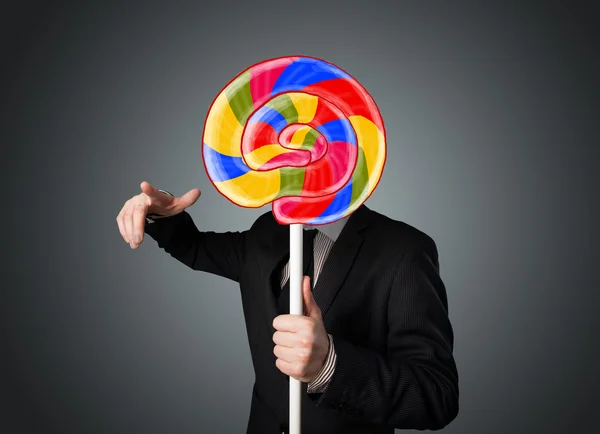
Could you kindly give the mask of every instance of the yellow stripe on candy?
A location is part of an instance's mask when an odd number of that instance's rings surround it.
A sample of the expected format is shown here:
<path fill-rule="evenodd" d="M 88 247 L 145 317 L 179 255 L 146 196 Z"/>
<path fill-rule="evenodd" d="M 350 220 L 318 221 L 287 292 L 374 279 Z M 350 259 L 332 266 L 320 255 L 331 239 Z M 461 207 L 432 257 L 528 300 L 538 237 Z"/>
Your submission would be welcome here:
<path fill-rule="evenodd" d="M 296 108 L 298 115 L 298 122 L 301 123 L 307 124 L 312 121 L 315 115 L 317 109 L 318 101 L 318 97 L 309 94 L 301 93 L 287 93 Z"/>
<path fill-rule="evenodd" d="M 237 157 L 241 157 L 241 140 L 243 131 L 243 127 L 237 119 L 224 92 L 216 98 L 205 123 L 204 143 L 216 151 L 227 156 Z"/>
<path fill-rule="evenodd" d="M 219 191 L 235 203 L 241 206 L 251 208 L 257 208 L 273 201 L 279 192 L 280 188 L 280 179 L 281 175 L 279 170 L 258 172 L 250 171 L 239 177 L 230 180 L 219 182 L 214 182 L 214 184 Z"/>
<path fill-rule="evenodd" d="M 368 195 L 372 192 L 380 178 L 385 160 L 386 154 L 385 138 L 383 134 L 373 122 L 361 116 L 349 116 L 348 118 L 354 128 L 357 138 L 357 143 L 364 151 L 369 177 L 369 186 Z"/>
<path fill-rule="evenodd" d="M 301 148 L 303 144 L 307 134 L 311 131 L 311 127 L 307 126 L 304 126 L 295 131 L 290 140 L 290 144 L 285 145 L 291 148 L 297 149 Z"/>
<path fill-rule="evenodd" d="M 244 155 L 244 159 L 248 167 L 249 167 L 253 170 L 257 170 L 265 163 L 269 161 L 273 158 L 279 155 L 288 153 L 297 151 L 293 150 L 287 149 L 278 144 L 268 144 L 260 147 L 249 153 Z"/>

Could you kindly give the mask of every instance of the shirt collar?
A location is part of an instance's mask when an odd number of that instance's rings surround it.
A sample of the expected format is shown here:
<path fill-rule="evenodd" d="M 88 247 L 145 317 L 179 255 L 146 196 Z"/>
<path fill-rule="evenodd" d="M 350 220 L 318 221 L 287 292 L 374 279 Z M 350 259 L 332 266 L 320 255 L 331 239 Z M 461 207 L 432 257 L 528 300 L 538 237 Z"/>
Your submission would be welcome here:
<path fill-rule="evenodd" d="M 314 226 L 304 226 L 304 229 L 307 230 L 313 229 L 315 228 L 335 242 L 339 236 L 343 228 L 347 221 L 350 216 L 346 216 L 346 217 L 329 224 Z"/>

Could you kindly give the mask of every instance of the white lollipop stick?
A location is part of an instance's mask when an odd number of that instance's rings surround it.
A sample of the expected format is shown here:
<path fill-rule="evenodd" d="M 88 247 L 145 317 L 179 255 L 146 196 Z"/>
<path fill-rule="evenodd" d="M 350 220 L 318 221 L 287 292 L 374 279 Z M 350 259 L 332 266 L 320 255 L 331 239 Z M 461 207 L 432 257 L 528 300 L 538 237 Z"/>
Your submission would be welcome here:
<path fill-rule="evenodd" d="M 290 287 L 290 314 L 303 315 L 303 302 L 302 291 L 303 269 L 303 224 L 290 224 L 290 274 L 289 279 Z M 289 387 L 289 434 L 301 434 L 301 382 L 291 377 L 290 376 Z"/>

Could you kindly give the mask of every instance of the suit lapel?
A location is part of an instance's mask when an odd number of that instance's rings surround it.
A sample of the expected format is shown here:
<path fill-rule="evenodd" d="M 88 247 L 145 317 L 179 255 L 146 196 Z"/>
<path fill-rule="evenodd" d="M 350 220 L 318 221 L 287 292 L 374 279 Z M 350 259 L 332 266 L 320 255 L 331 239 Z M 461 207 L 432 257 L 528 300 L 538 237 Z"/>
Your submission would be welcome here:
<path fill-rule="evenodd" d="M 342 231 L 332 248 L 320 274 L 316 285 L 313 291 L 315 299 L 321 310 L 324 317 L 345 280 L 363 241 L 362 231 L 367 225 L 371 211 L 363 204 L 349 217 Z M 268 327 L 274 331 L 272 324 L 274 318 L 279 315 L 277 307 L 275 292 L 280 290 L 280 276 L 276 271 L 281 270 L 289 258 L 289 225 L 279 225 L 273 217 L 273 224 L 269 225 L 272 229 L 261 246 L 261 255 L 264 259 L 259 259 L 260 269 L 260 276 L 257 284 L 252 286 L 263 310 L 263 315 Z M 305 262 L 307 252 L 305 251 Z"/>
<path fill-rule="evenodd" d="M 331 305 L 342 286 L 363 242 L 364 236 L 362 232 L 365 227 L 367 227 L 371 210 L 362 204 L 349 218 L 332 248 L 325 262 L 318 278 L 317 283 L 313 290 L 313 296 L 321 310 L 323 317 L 326 315 Z"/>
<path fill-rule="evenodd" d="M 275 275 L 275 271 L 280 269 L 281 263 L 285 266 L 285 261 L 289 256 L 289 227 L 284 225 L 279 225 L 273 218 L 272 232 L 265 237 L 268 241 L 262 245 L 260 254 L 265 258 L 257 260 L 260 265 L 260 278 L 257 284 L 253 286 L 260 304 L 263 309 L 264 318 L 268 327 L 274 331 L 272 324 L 274 318 L 278 316 L 277 307 L 277 301 L 275 295 L 275 291 L 279 290 L 278 276 Z"/>

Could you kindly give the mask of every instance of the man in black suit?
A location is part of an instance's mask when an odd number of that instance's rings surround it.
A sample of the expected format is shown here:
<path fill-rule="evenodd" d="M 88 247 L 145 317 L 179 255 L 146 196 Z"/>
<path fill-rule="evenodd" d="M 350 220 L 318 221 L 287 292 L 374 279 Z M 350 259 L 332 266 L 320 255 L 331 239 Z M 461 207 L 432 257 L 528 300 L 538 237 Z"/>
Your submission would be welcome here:
<path fill-rule="evenodd" d="M 199 231 L 186 211 L 201 195 L 197 188 L 178 198 L 143 181 L 142 192 L 126 202 L 116 219 L 122 235 L 132 248 L 137 248 L 146 232 L 170 255 L 192 269 L 216 274 L 239 283 L 255 376 L 247 434 L 287 433 L 290 375 L 302 382 L 302 431 L 309 434 L 394 433 L 394 428 L 438 430 L 449 424 L 458 414 L 458 375 L 453 355 L 453 330 L 449 320 L 446 290 L 440 277 L 436 244 L 428 235 L 407 224 L 393 220 L 362 205 L 346 219 L 304 233 L 305 277 L 303 287 L 305 315 L 289 315 L 289 227 L 278 224 L 270 211 L 260 216 L 248 231 L 219 233 Z"/>

